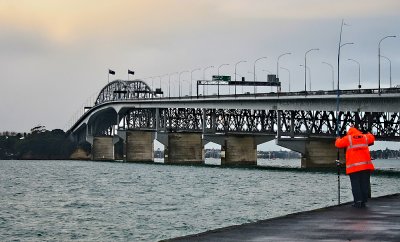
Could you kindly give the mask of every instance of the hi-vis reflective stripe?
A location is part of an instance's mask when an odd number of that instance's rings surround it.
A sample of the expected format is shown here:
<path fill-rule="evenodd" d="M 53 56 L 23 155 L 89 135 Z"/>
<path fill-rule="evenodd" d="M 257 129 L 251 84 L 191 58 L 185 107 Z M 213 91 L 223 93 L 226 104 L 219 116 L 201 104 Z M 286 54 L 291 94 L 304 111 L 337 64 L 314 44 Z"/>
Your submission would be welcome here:
<path fill-rule="evenodd" d="M 347 136 L 349 141 L 349 145 L 350 144 L 348 148 L 348 149 L 357 148 L 364 147 L 368 147 L 368 141 L 365 135 L 363 137 L 365 138 L 365 142 L 367 143 L 361 144 L 353 145 L 352 141 L 352 137 L 350 136 L 351 135 Z"/>
<path fill-rule="evenodd" d="M 352 168 L 350 167 L 365 165 L 372 164 L 372 162 L 370 161 L 365 161 L 363 162 L 359 162 L 352 164 L 346 166 L 346 168 Z"/>

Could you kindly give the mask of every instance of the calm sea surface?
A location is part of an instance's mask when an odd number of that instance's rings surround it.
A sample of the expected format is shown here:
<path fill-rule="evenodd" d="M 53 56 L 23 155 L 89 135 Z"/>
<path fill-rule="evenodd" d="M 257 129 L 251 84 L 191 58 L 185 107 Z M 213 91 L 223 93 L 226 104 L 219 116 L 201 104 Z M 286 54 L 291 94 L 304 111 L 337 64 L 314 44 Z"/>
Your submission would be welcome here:
<path fill-rule="evenodd" d="M 281 170 L 267 169 L 225 168 L 205 166 L 178 166 L 158 164 L 137 164 L 110 162 L 65 161 L 0 161 L 0 241 L 155 241 L 195 233 L 226 226 L 244 223 L 337 204 L 337 175 L 333 173 L 315 172 L 307 172 L 294 169 Z M 400 193 L 400 160 L 374 160 L 377 168 L 397 171 L 396 175 L 372 175 L 372 197 L 396 193 Z M 298 167 L 301 163 L 297 160 L 261 160 L 258 165 L 271 166 Z M 341 194 L 343 203 L 352 199 L 348 177 L 341 175 Z M 217 160 L 208 160 L 208 164 L 218 164 Z"/>

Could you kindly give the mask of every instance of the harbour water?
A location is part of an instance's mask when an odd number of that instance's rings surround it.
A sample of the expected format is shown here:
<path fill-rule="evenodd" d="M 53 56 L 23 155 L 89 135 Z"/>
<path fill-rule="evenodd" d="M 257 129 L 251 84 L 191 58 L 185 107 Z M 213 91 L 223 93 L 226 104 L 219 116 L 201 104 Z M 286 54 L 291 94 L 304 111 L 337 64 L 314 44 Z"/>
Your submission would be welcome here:
<path fill-rule="evenodd" d="M 217 166 L 181 166 L 157 164 L 137 164 L 113 162 L 71 161 L 9 161 L 0 161 L 0 241 L 154 241 L 201 232 L 221 227 L 275 217 L 296 212 L 310 210 L 337 204 L 337 174 L 328 172 L 316 172 L 293 169 L 277 169 L 221 168 Z M 397 171 L 389 175 L 372 175 L 371 180 L 373 197 L 396 193 L 400 193 L 400 160 L 374 160 L 376 167 L 380 169 Z M 257 163 L 262 166 L 299 167 L 300 160 L 261 160 Z M 351 201 L 352 196 L 348 177 L 341 175 L 341 196 L 343 202 Z M 207 160 L 208 164 L 218 164 L 218 160 Z"/>

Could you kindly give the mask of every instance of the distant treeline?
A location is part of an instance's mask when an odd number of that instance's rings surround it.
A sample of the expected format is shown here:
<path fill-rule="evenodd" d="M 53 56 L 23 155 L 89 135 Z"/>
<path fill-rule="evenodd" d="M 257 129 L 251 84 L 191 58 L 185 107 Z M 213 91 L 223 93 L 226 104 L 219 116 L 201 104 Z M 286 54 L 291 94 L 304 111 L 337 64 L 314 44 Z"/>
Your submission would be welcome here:
<path fill-rule="evenodd" d="M 301 154 L 293 151 L 258 151 L 257 153 L 257 157 L 263 159 L 292 159 L 301 158 Z M 221 158 L 221 150 L 219 149 L 205 149 L 205 158 L 214 158 L 218 159 Z M 164 151 L 159 149 L 154 152 L 154 157 L 157 158 L 163 158 L 164 156 Z"/>
<path fill-rule="evenodd" d="M 64 131 L 60 129 L 55 129 L 51 131 L 46 130 L 44 126 L 38 126 L 33 128 L 32 128 L 30 133 L 23 133 L 3 132 L 0 138 L 0 159 L 69 159 L 72 152 L 76 149 L 76 145 L 72 141 L 68 139 Z"/>
<path fill-rule="evenodd" d="M 394 150 L 386 149 L 384 150 L 379 150 L 371 151 L 371 157 L 374 159 L 396 159 L 400 158 L 400 150 Z"/>
<path fill-rule="evenodd" d="M 257 151 L 257 157 L 263 159 L 292 159 L 301 158 L 301 154 L 293 151 Z M 220 158 L 221 152 L 221 150 L 217 149 L 206 149 L 205 152 L 205 158 Z"/>

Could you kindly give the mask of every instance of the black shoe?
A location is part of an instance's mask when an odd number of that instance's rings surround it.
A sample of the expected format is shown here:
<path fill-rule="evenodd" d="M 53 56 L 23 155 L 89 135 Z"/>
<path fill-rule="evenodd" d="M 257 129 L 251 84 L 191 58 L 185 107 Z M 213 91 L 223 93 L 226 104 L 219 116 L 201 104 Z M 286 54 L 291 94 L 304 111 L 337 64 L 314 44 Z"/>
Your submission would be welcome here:
<path fill-rule="evenodd" d="M 356 201 L 358 202 L 354 202 L 352 206 L 356 208 L 362 208 L 363 206 L 362 207 L 362 202 L 360 201 Z M 365 208 L 365 203 L 364 206 Z"/>

